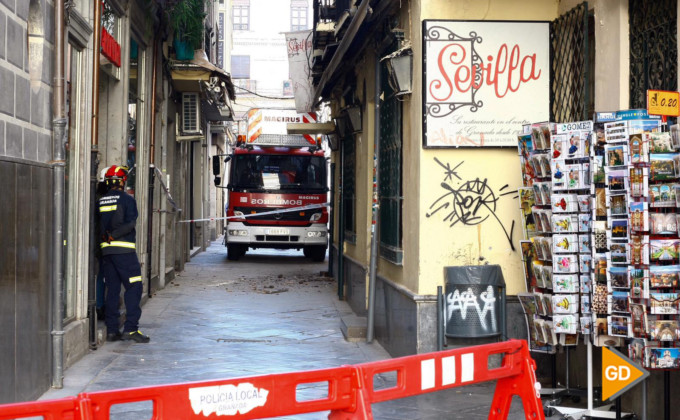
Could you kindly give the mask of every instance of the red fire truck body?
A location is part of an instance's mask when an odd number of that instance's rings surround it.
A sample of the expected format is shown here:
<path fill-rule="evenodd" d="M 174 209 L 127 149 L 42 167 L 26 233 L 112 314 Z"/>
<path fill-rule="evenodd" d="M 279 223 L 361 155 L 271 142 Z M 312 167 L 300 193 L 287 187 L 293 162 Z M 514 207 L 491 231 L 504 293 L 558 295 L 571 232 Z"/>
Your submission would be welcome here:
<path fill-rule="evenodd" d="M 328 218 L 327 204 L 328 183 L 325 154 L 316 140 L 303 135 L 262 134 L 238 143 L 230 159 L 231 164 L 228 179 L 228 199 L 225 210 L 228 218 L 225 230 L 225 242 L 230 260 L 236 260 L 245 254 L 249 248 L 302 249 L 306 256 L 316 261 L 323 261 L 327 252 Z"/>

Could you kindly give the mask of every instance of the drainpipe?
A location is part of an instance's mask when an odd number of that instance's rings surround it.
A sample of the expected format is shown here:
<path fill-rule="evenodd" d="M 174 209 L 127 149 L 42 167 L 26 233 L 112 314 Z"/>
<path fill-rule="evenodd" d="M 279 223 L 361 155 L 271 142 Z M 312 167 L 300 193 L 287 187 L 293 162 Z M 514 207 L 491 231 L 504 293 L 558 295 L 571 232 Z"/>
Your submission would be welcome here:
<path fill-rule="evenodd" d="M 379 202 L 377 202 L 379 183 L 380 147 L 379 148 L 380 128 L 380 107 L 381 73 L 380 57 L 376 47 L 374 69 L 375 73 L 374 116 L 374 168 L 375 178 L 372 197 L 373 203 L 370 256 L 369 277 L 369 288 L 367 326 L 367 343 L 372 343 L 374 336 L 375 289 L 377 265 L 379 226 Z"/>
<path fill-rule="evenodd" d="M 334 224 L 335 210 L 337 204 L 335 200 L 335 186 L 336 182 L 335 177 L 335 171 L 336 163 L 330 163 L 330 183 L 331 181 L 330 190 L 331 205 L 329 213 L 330 218 L 329 223 L 329 243 L 332 247 L 334 239 L 334 230 L 335 222 Z M 334 253 L 329 251 L 328 266 L 328 275 L 332 277 L 334 260 Z"/>
<path fill-rule="evenodd" d="M 149 183 L 147 217 L 147 265 L 146 269 L 147 273 L 147 288 L 148 298 L 152 297 L 151 279 L 152 271 L 152 247 L 153 235 L 152 237 L 154 188 L 155 178 L 155 149 L 156 101 L 157 61 L 158 34 L 154 38 L 154 42 L 152 54 L 153 63 L 152 66 L 152 82 L 151 105 L 151 116 L 149 170 Z"/>
<path fill-rule="evenodd" d="M 54 7 L 55 30 L 54 61 L 53 116 L 53 131 L 52 135 L 53 159 L 53 185 L 54 189 L 53 202 L 54 207 L 53 222 L 53 251 L 52 270 L 54 278 L 53 284 L 52 345 L 52 388 L 63 388 L 63 304 L 64 300 L 63 287 L 64 216 L 65 164 L 65 151 L 66 129 L 67 121 L 65 117 L 64 104 L 64 0 L 55 0 Z"/>
<path fill-rule="evenodd" d="M 339 206 L 338 241 L 338 294 L 339 300 L 344 300 L 344 249 L 345 233 L 344 218 L 345 214 L 344 203 L 344 148 L 341 144 L 340 149 L 340 181 L 338 186 L 339 198 L 338 202 Z"/>
<path fill-rule="evenodd" d="M 95 220 L 96 194 L 97 175 L 99 162 L 98 139 L 99 84 L 100 69 L 99 64 L 99 55 L 101 39 L 101 0 L 94 0 L 94 17 L 93 44 L 92 85 L 92 109 L 91 132 L 90 188 L 89 225 L 90 236 L 89 241 L 88 299 L 89 342 L 92 349 L 97 349 L 97 336 L 96 331 L 97 327 L 96 308 L 96 278 L 98 273 L 94 271 L 95 265 L 96 248 L 98 244 Z"/>

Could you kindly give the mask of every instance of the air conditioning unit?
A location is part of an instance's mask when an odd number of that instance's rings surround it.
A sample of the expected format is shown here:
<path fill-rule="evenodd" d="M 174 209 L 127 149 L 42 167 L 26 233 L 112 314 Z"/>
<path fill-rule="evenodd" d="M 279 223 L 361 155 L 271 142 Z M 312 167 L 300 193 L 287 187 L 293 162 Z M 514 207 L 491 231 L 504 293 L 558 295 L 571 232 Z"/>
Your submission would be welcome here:
<path fill-rule="evenodd" d="M 200 101 L 198 93 L 186 93 L 182 93 L 182 133 L 186 134 L 195 133 L 201 133 L 200 107 Z"/>

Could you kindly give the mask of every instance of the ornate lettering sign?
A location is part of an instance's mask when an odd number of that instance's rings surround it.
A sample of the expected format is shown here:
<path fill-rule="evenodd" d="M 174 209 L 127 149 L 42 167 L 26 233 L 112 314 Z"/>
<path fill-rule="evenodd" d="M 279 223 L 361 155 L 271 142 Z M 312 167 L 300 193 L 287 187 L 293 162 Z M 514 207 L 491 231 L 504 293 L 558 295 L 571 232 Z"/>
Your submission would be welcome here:
<path fill-rule="evenodd" d="M 516 132 L 526 123 L 549 120 L 549 22 L 471 21 L 443 21 L 427 20 L 423 22 L 424 46 L 423 107 L 423 141 L 425 147 L 516 147 Z"/>

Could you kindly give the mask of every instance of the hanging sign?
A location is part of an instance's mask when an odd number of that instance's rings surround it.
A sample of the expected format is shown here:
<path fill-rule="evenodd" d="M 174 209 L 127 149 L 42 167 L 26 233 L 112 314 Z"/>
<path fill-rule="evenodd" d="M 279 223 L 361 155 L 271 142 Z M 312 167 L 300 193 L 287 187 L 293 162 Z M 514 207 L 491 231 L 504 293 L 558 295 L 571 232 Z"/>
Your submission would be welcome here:
<path fill-rule="evenodd" d="M 608 399 L 612 400 L 618 397 L 623 393 L 638 383 L 647 378 L 650 374 L 647 370 L 643 369 L 629 359 L 614 349 L 603 347 L 602 350 L 602 402 Z"/>
<path fill-rule="evenodd" d="M 532 122 L 549 120 L 550 73 L 549 50 L 549 23 L 530 21 L 470 21 L 424 20 L 423 25 L 424 65 L 423 84 L 423 147 L 517 147 L 517 132 L 522 125 Z"/>
<path fill-rule="evenodd" d="M 676 91 L 648 90 L 647 93 L 647 108 L 648 114 L 653 115 L 678 116 L 680 115 L 680 109 L 679 105 L 680 93 Z"/>
<path fill-rule="evenodd" d="M 112 62 L 115 66 L 120 67 L 121 65 L 121 49 L 120 45 L 110 33 L 102 25 L 101 38 L 101 51 L 102 55 Z"/>

